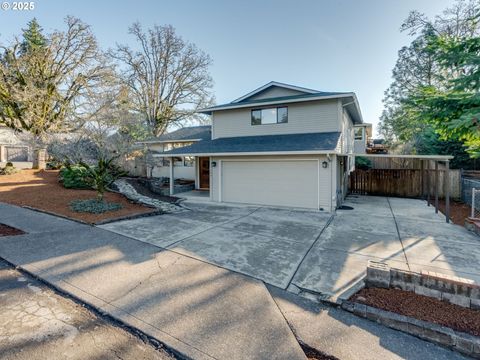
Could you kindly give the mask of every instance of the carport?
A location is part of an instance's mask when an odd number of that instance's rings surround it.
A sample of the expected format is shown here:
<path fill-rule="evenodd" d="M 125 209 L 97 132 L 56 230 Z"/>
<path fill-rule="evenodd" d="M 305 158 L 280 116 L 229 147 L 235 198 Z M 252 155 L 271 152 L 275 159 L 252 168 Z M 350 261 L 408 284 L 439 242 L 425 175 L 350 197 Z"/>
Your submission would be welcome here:
<path fill-rule="evenodd" d="M 449 223 L 450 207 L 450 184 L 449 163 L 453 156 L 447 155 L 418 155 L 384 154 L 355 154 L 355 157 L 365 157 L 373 160 L 378 159 L 383 159 L 398 160 L 397 163 L 403 161 L 416 161 L 420 163 L 420 169 L 414 171 L 419 171 L 420 175 L 418 187 L 419 197 L 427 201 L 428 205 L 435 205 L 435 212 L 438 213 L 439 205 L 439 193 L 440 173 L 443 172 L 443 192 L 445 199 L 445 212 L 446 222 Z M 357 194 L 368 195 L 399 196 L 389 192 L 388 185 L 395 185 L 394 177 L 397 181 L 406 181 L 413 185 L 414 179 L 409 177 L 413 169 L 397 167 L 393 169 L 381 168 L 383 169 L 369 169 L 367 176 L 363 173 L 359 174 L 352 173 L 350 179 L 350 191 Z M 382 183 L 385 185 L 379 193 L 375 193 L 373 182 Z M 439 171 L 439 163 L 444 165 L 444 169 Z M 433 194 L 431 192 L 433 184 Z M 431 195 L 434 195 L 432 200 Z"/>

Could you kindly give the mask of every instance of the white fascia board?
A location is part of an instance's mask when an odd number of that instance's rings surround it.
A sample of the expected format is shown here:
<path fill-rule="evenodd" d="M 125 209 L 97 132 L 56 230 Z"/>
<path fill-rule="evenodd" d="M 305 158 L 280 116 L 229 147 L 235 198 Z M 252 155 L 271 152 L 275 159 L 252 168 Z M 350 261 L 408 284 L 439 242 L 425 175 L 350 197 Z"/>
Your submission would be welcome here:
<path fill-rule="evenodd" d="M 195 156 L 203 157 L 206 156 L 213 156 L 217 157 L 226 156 L 260 156 L 264 155 L 268 156 L 275 155 L 334 155 L 338 153 L 333 150 L 320 150 L 318 151 L 282 151 L 260 152 L 250 152 L 218 153 L 188 153 L 166 154 L 162 155 L 162 157 L 172 157 Z"/>
<path fill-rule="evenodd" d="M 275 86 L 303 92 L 310 93 L 315 93 L 320 92 L 315 90 L 296 86 L 277 82 L 273 81 L 270 82 L 258 88 L 239 98 L 231 102 L 233 103 L 237 103 L 262 91 L 268 88 L 268 87 Z"/>
<path fill-rule="evenodd" d="M 266 100 L 265 102 L 252 103 L 240 104 L 232 104 L 231 106 L 227 106 L 219 108 L 212 107 L 203 109 L 198 112 L 202 113 L 207 112 L 227 110 L 235 109 L 240 108 L 251 108 L 260 107 L 268 105 L 282 104 L 291 103 L 298 103 L 318 100 L 322 100 L 335 99 L 349 97 L 355 97 L 355 93 L 344 93 L 346 94 L 341 94 L 325 96 L 318 96 L 305 98 L 295 99 L 282 100 L 270 101 Z M 358 102 L 356 105 L 358 106 Z"/>

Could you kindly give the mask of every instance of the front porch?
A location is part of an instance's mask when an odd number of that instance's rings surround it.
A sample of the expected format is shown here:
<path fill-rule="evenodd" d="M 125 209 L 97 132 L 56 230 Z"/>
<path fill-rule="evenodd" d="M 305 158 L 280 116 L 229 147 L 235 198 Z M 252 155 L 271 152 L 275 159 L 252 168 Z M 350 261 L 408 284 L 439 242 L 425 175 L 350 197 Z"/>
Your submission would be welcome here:
<path fill-rule="evenodd" d="M 169 157 L 169 177 L 168 175 L 169 183 L 169 195 L 172 196 L 174 195 L 181 198 L 192 198 L 197 199 L 202 198 L 206 198 L 210 199 L 210 157 L 195 157 L 194 165 L 195 169 L 195 186 L 193 190 L 182 191 L 175 185 L 179 178 L 176 178 L 175 157 Z"/>
<path fill-rule="evenodd" d="M 190 190 L 192 191 L 188 191 L 175 194 L 175 197 L 177 197 L 181 199 L 192 201 L 210 201 L 210 191 L 208 190 Z"/>

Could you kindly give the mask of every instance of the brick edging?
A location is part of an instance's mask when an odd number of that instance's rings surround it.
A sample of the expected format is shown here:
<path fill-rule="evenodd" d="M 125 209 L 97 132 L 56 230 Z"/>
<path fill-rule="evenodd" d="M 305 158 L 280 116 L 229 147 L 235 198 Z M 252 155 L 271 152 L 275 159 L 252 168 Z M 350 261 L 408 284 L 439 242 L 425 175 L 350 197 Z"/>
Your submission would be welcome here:
<path fill-rule="evenodd" d="M 363 304 L 346 301 L 342 301 L 341 308 L 356 315 L 381 324 L 390 328 L 395 329 L 428 341 L 432 342 L 476 359 L 480 359 L 480 338 L 472 335 L 456 331 L 450 328 L 392 312 L 376 308 Z"/>

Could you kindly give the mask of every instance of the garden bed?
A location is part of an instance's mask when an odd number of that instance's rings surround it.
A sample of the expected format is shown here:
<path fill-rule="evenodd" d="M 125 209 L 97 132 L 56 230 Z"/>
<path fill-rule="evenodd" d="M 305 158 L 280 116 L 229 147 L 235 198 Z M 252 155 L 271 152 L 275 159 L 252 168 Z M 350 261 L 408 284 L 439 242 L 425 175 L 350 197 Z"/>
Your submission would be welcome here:
<path fill-rule="evenodd" d="M 143 178 L 126 178 L 127 182 L 134 187 L 137 192 L 142 195 L 159 200 L 171 203 L 176 203 L 179 199 L 178 197 L 162 195 L 158 193 L 151 191 L 150 187 L 148 186 L 147 179 Z"/>
<path fill-rule="evenodd" d="M 3 224 L 0 223 L 0 236 L 9 236 L 20 235 L 25 234 L 25 232 L 19 229 Z"/>
<path fill-rule="evenodd" d="M 402 315 L 448 327 L 454 330 L 470 334 L 476 336 L 480 336 L 480 311 L 467 308 L 445 302 L 440 300 L 410 292 L 396 289 L 370 288 L 364 288 L 351 297 L 350 301 L 392 312 Z"/>
<path fill-rule="evenodd" d="M 148 207 L 130 202 L 123 196 L 119 194 L 110 192 L 105 194 L 105 200 L 109 202 L 119 203 L 122 207 L 121 209 L 100 214 L 81 213 L 73 211 L 70 207 L 70 203 L 74 200 L 82 200 L 96 198 L 96 192 L 92 190 L 77 190 L 64 188 L 58 181 L 58 170 L 52 170 L 43 171 L 33 170 L 22 170 L 16 174 L 0 176 L 0 201 L 20 206 L 26 206 L 78 220 L 90 223 L 96 223 L 117 218 L 121 218 L 155 212 L 156 210 Z"/>

